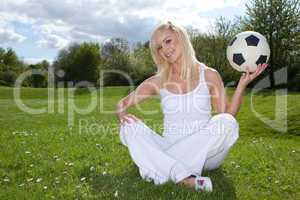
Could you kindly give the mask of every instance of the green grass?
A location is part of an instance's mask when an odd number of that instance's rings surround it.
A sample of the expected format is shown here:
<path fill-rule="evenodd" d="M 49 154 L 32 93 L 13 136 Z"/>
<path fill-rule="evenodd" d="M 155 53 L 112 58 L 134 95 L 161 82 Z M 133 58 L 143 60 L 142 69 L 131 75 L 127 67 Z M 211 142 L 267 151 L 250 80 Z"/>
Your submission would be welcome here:
<path fill-rule="evenodd" d="M 63 112 L 58 112 L 57 92 L 55 100 L 55 112 L 32 115 L 20 110 L 14 102 L 12 88 L 0 87 L 0 96 L 0 199 L 123 199 L 248 199 L 300 199 L 300 168 L 300 143 L 299 139 L 300 125 L 300 93 L 288 93 L 288 131 L 284 133 L 278 132 L 262 122 L 250 110 L 250 91 L 248 91 L 244 99 L 243 105 L 237 117 L 240 124 L 240 138 L 228 156 L 220 169 L 204 173 L 212 178 L 214 185 L 214 193 L 197 193 L 190 189 L 169 183 L 159 186 L 143 181 L 139 176 L 138 170 L 131 160 L 127 150 L 119 141 L 117 119 L 113 113 L 100 113 L 100 101 L 106 110 L 114 110 L 116 102 L 128 92 L 128 87 L 108 87 L 104 89 L 102 98 L 98 90 L 97 107 L 90 113 L 85 115 L 76 114 L 74 118 L 74 126 L 68 128 L 68 97 L 66 89 L 61 100 L 65 99 Z M 157 109 L 157 113 L 146 115 L 133 108 L 129 110 L 144 120 L 146 124 L 158 132 L 161 132 L 162 121 L 163 117 L 161 112 L 158 98 L 154 97 L 141 104 L 142 108 L 149 111 Z M 264 91 L 254 96 L 255 110 L 270 118 L 275 118 L 275 96 L 273 91 Z M 36 108 L 47 107 L 47 89 L 22 88 L 22 99 L 24 104 Z M 88 105 L 91 99 L 87 91 L 76 92 L 75 98 L 69 100 L 75 101 L 77 106 L 82 108 Z M 228 93 L 232 95 L 232 88 Z M 115 197 L 116 190 L 118 195 Z"/>

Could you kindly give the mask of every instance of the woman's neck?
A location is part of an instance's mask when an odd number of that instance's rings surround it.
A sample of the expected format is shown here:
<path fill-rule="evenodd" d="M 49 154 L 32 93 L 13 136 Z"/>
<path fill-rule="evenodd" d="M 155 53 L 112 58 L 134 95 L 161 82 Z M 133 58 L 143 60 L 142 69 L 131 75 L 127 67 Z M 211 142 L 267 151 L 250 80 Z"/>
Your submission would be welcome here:
<path fill-rule="evenodd" d="M 182 63 L 179 58 L 178 61 L 175 62 L 171 64 L 170 63 L 171 73 L 176 76 L 180 76 L 181 71 Z"/>

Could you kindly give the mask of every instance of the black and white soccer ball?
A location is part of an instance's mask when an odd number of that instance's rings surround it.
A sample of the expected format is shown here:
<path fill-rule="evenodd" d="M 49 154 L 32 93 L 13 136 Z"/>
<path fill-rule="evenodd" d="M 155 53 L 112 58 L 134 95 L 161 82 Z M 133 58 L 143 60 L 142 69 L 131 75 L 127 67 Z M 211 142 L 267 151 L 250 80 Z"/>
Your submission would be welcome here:
<path fill-rule="evenodd" d="M 270 48 L 268 43 L 265 37 L 261 34 L 257 32 L 251 31 L 246 31 L 238 34 L 233 38 L 227 48 L 227 58 L 231 66 L 235 69 L 241 72 L 245 72 L 248 66 L 250 72 L 254 72 L 259 64 L 267 63 L 269 59 L 270 55 Z"/>

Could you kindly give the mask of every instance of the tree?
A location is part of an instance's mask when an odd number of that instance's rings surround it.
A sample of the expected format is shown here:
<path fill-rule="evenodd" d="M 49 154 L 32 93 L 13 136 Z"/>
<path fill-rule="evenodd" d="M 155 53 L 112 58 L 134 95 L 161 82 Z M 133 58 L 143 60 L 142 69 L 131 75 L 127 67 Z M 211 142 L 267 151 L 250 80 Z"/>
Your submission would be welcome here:
<path fill-rule="evenodd" d="M 132 68 L 130 60 L 130 53 L 129 49 L 128 42 L 126 39 L 120 38 L 112 38 L 112 39 L 102 45 L 102 52 L 103 60 L 101 70 L 111 70 L 111 72 L 109 73 L 105 73 L 104 80 L 104 85 L 127 85 L 129 84 L 127 78 L 123 75 L 124 73 L 130 76 L 131 70 Z M 115 73 L 114 70 L 115 70 L 121 73 Z"/>
<path fill-rule="evenodd" d="M 24 69 L 24 63 L 21 61 L 20 61 L 15 52 L 15 51 L 10 48 L 9 48 L 6 50 L 0 47 L 0 84 L 3 85 L 12 86 L 14 83 L 19 73 L 20 74 Z"/>
<path fill-rule="evenodd" d="M 63 70 L 65 74 L 64 77 L 58 77 L 60 81 L 70 81 L 76 84 L 81 81 L 87 81 L 95 85 L 99 84 L 98 83 L 99 75 L 99 66 L 101 62 L 100 47 L 98 43 L 89 43 L 85 42 L 81 44 L 75 43 L 71 45 L 66 49 L 60 51 L 57 58 L 54 62 L 53 66 L 54 66 L 56 72 L 59 70 Z"/>
<path fill-rule="evenodd" d="M 153 60 L 152 57 L 149 46 L 149 41 L 145 42 L 147 43 L 140 43 L 142 42 L 137 43 L 133 51 L 131 58 L 132 68 L 131 72 L 131 76 L 133 79 L 135 84 L 138 85 L 143 81 L 156 73 L 157 69 Z"/>
<path fill-rule="evenodd" d="M 33 73 L 27 82 L 30 86 L 38 88 L 39 87 L 46 87 L 47 85 L 47 74 L 42 75 L 40 74 L 36 74 L 33 72 L 41 72 L 43 70 L 47 71 L 50 65 L 46 60 L 44 60 L 41 62 L 36 64 L 32 64 L 28 66 L 28 69 L 32 70 Z"/>
<path fill-rule="evenodd" d="M 265 35 L 269 43 L 271 50 L 271 55 L 270 57 L 268 71 L 270 79 L 271 87 L 274 88 L 275 84 L 274 75 L 274 71 L 277 69 L 288 66 L 292 66 L 295 60 L 294 58 L 300 55 L 299 51 L 300 43 L 300 0 L 251 0 L 246 6 L 247 9 L 246 16 L 243 21 L 243 25 L 245 30 L 249 30 L 250 29 L 259 32 L 264 35 Z"/>

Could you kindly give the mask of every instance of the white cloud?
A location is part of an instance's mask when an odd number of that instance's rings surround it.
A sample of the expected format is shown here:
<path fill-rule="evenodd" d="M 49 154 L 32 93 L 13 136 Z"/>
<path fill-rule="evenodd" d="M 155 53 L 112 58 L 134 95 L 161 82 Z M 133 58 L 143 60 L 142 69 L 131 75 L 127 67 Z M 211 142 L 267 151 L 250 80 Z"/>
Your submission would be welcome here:
<path fill-rule="evenodd" d="M 43 47 L 50 48 L 61 49 L 65 47 L 69 44 L 69 40 L 66 39 L 60 36 L 53 34 L 48 34 L 50 35 L 46 35 L 46 37 L 38 41 L 37 42 L 38 47 Z"/>
<path fill-rule="evenodd" d="M 21 42 L 25 40 L 25 37 L 22 35 L 15 32 L 14 30 L 10 29 L 5 29 L 0 27 L 0 44 L 5 44 L 9 42 L 17 42 L 17 43 Z"/>
<path fill-rule="evenodd" d="M 0 24 L 7 24 L 13 22 L 18 22 L 24 24 L 33 24 L 37 21 L 35 19 L 30 17 L 23 13 L 20 13 L 12 12 L 8 9 L 7 11 L 0 8 Z"/>
<path fill-rule="evenodd" d="M 191 26 L 200 30 L 206 32 L 210 24 L 214 22 L 214 17 L 203 15 L 200 13 L 212 12 L 216 9 L 231 7 L 239 7 L 246 0 L 188 0 L 184 1 L 180 0 L 129 0 L 125 1 L 107 0 L 80 0 L 76 1 L 66 0 L 49 0 L 45 1 L 35 0 L 22 0 L 14 1 L 2 0 L 0 4 L 0 22 L 2 18 L 6 23 L 10 23 L 18 21 L 20 23 L 29 24 L 33 32 L 40 39 L 36 42 L 39 47 L 55 48 L 59 49 L 74 41 L 80 42 L 81 41 L 89 40 L 102 42 L 112 37 L 122 37 L 126 38 L 130 41 L 144 41 L 150 38 L 150 33 L 160 21 L 172 20 L 181 25 L 186 26 Z"/>
<path fill-rule="evenodd" d="M 49 59 L 39 58 L 24 58 L 24 62 L 27 64 L 35 64 L 39 63 L 44 60 L 46 60 L 51 64 L 53 61 L 53 59 Z"/>
<path fill-rule="evenodd" d="M 49 23 L 45 23 L 40 25 L 36 27 L 37 28 L 35 29 L 44 34 L 61 33 L 63 34 L 72 31 L 72 26 L 71 26 L 67 24 L 61 20 L 53 20 L 53 22 Z"/>

